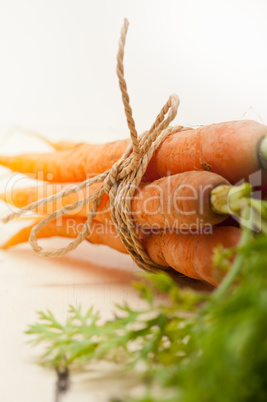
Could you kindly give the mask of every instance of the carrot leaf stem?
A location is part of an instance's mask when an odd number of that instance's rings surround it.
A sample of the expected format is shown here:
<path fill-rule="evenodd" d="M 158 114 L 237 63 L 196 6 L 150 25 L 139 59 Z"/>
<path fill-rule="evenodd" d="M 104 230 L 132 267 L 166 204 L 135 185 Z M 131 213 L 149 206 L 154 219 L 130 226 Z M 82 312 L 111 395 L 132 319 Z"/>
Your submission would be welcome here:
<path fill-rule="evenodd" d="M 211 193 L 211 202 L 212 208 L 215 213 L 222 214 L 230 214 L 239 215 L 242 208 L 243 200 L 251 197 L 252 188 L 250 184 L 246 182 L 239 186 L 221 185 L 214 188 Z"/>
<path fill-rule="evenodd" d="M 221 298 L 227 291 L 239 273 L 242 268 L 245 256 L 245 255 L 241 250 L 247 245 L 251 242 L 253 235 L 251 229 L 250 225 L 243 225 L 242 237 L 239 244 L 239 251 L 229 272 L 220 285 L 213 294 L 213 299 L 217 300 Z M 251 214 L 251 208 L 247 204 L 242 211 L 241 216 L 246 222 L 250 220 Z"/>
<path fill-rule="evenodd" d="M 265 169 L 267 169 L 267 136 L 265 136 L 261 141 L 260 143 L 258 155 L 261 166 Z"/>

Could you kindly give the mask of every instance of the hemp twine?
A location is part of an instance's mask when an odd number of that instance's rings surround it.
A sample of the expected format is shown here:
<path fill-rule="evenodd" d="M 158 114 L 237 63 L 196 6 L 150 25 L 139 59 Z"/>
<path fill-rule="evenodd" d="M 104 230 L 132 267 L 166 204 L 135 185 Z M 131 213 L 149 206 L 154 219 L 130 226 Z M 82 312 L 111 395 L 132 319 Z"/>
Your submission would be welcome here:
<path fill-rule="evenodd" d="M 131 203 L 135 190 L 139 185 L 155 150 L 172 133 L 185 130 L 184 126 L 169 127 L 170 122 L 175 118 L 179 104 L 178 95 L 172 94 L 161 110 L 149 131 L 144 132 L 139 138 L 136 130 L 128 95 L 126 82 L 124 76 L 124 67 L 123 63 L 125 42 L 129 23 L 125 18 L 122 28 L 117 57 L 117 74 L 129 130 L 132 142 L 123 155 L 108 171 L 93 177 L 51 196 L 30 204 L 16 212 L 9 215 L 2 220 L 5 223 L 27 212 L 35 210 L 39 207 L 55 201 L 60 198 L 89 187 L 95 183 L 103 182 L 102 186 L 96 191 L 85 198 L 62 208 L 50 214 L 33 227 L 29 238 L 29 242 L 36 253 L 43 256 L 50 257 L 62 256 L 75 249 L 87 236 L 90 232 L 92 224 L 104 194 L 108 194 L 110 200 L 112 221 L 121 240 L 128 252 L 139 267 L 152 272 L 168 268 L 154 263 L 145 252 L 136 232 L 135 223 L 131 213 Z M 77 208 L 82 208 L 88 204 L 92 204 L 88 217 L 76 239 L 71 242 L 65 247 L 54 250 L 44 249 L 38 244 L 36 234 L 44 227 L 52 221 Z"/>

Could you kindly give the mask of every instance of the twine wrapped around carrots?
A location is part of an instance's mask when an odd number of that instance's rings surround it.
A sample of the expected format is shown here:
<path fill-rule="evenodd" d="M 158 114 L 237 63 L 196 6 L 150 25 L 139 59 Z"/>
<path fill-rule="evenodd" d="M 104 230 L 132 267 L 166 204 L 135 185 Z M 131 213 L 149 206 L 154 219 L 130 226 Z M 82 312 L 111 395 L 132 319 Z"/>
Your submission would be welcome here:
<path fill-rule="evenodd" d="M 138 237 L 131 211 L 131 201 L 135 191 L 139 185 L 155 150 L 173 132 L 185 130 L 183 126 L 169 127 L 170 122 L 175 118 L 179 104 L 179 99 L 177 95 L 171 95 L 154 122 L 150 129 L 138 137 L 129 101 L 126 82 L 124 78 L 124 69 L 123 62 L 125 42 L 129 23 L 126 18 L 122 27 L 117 58 L 117 74 L 126 116 L 132 143 L 127 149 L 119 161 L 114 164 L 111 169 L 105 172 L 61 192 L 33 203 L 10 215 L 3 219 L 5 223 L 20 215 L 73 193 L 89 187 L 95 183 L 103 182 L 102 186 L 94 193 L 83 199 L 56 211 L 40 221 L 32 230 L 29 241 L 34 251 L 40 255 L 50 257 L 61 256 L 76 248 L 87 236 L 90 232 L 93 220 L 96 216 L 97 210 L 105 193 L 109 195 L 111 207 L 111 216 L 117 232 L 126 249 L 138 266 L 146 270 L 155 271 L 168 268 L 154 263 L 147 255 Z M 37 233 L 50 222 L 77 208 L 82 208 L 88 204 L 92 204 L 90 212 L 82 230 L 74 241 L 70 242 L 66 247 L 55 250 L 43 249 L 37 242 Z"/>

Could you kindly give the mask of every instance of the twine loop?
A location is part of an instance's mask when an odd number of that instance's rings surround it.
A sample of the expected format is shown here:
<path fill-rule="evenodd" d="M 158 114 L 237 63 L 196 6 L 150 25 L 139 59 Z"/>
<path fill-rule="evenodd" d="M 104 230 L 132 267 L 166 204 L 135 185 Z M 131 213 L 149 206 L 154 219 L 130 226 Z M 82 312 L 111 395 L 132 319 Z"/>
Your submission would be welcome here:
<path fill-rule="evenodd" d="M 145 132 L 139 137 L 136 130 L 125 79 L 123 61 L 126 36 L 129 24 L 126 18 L 122 27 L 117 58 L 117 73 L 126 117 L 131 139 L 131 143 L 119 161 L 114 164 L 111 169 L 101 174 L 44 199 L 35 202 L 4 218 L 5 223 L 16 217 L 61 198 L 85 188 L 90 188 L 93 184 L 102 182 L 102 186 L 96 191 L 85 198 L 56 211 L 43 219 L 32 229 L 29 240 L 34 251 L 41 255 L 50 257 L 61 256 L 76 248 L 90 233 L 91 227 L 104 193 L 109 194 L 112 220 L 123 244 L 138 266 L 146 270 L 153 271 L 166 268 L 153 262 L 143 248 L 136 231 L 136 227 L 131 210 L 131 202 L 135 192 L 140 183 L 154 152 L 169 134 L 186 129 L 181 126 L 169 127 L 170 122 L 175 118 L 179 104 L 179 99 L 177 95 L 171 95 L 149 130 Z M 82 230 L 77 237 L 65 247 L 55 250 L 44 249 L 38 244 L 36 234 L 44 227 L 52 221 L 78 208 L 83 208 L 86 204 L 91 204 L 90 212 Z"/>

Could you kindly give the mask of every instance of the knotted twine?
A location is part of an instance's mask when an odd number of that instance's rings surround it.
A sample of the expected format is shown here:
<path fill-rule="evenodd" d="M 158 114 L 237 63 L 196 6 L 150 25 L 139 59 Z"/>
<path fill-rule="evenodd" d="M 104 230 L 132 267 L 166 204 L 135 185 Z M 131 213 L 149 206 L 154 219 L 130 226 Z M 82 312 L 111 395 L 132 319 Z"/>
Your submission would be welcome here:
<path fill-rule="evenodd" d="M 170 122 L 175 118 L 179 104 L 179 99 L 177 95 L 171 95 L 161 110 L 151 128 L 138 137 L 128 95 L 126 82 L 124 76 L 124 67 L 123 63 L 125 42 L 129 23 L 125 18 L 121 33 L 117 58 L 117 74 L 129 130 L 130 130 L 131 143 L 121 158 L 107 171 L 73 186 L 61 192 L 33 203 L 4 218 L 2 222 L 6 223 L 16 217 L 24 214 L 70 194 L 90 187 L 95 183 L 103 182 L 102 186 L 96 191 L 85 198 L 62 208 L 50 214 L 33 227 L 29 238 L 29 242 L 36 253 L 43 256 L 50 257 L 62 256 L 75 249 L 90 233 L 93 221 L 104 194 L 108 195 L 110 199 L 112 221 L 121 240 L 128 252 L 140 268 L 153 272 L 167 268 L 153 262 L 146 253 L 137 235 L 135 224 L 131 211 L 131 202 L 136 189 L 140 183 L 154 152 L 163 141 L 171 134 L 186 129 L 181 126 L 169 127 Z M 56 250 L 44 249 L 38 244 L 36 234 L 44 227 L 52 221 L 73 210 L 82 208 L 87 204 L 92 204 L 88 217 L 81 231 L 75 240 L 71 242 L 65 247 Z"/>

